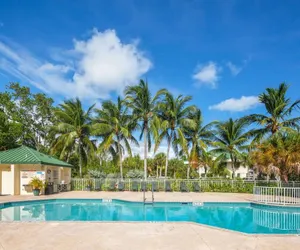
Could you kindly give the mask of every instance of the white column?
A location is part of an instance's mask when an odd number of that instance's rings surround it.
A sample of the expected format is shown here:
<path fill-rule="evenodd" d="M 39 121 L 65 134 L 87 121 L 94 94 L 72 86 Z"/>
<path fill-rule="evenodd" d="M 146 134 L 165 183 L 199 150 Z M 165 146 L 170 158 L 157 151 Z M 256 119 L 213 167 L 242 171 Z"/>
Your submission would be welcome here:
<path fill-rule="evenodd" d="M 10 185 L 12 185 L 11 189 L 11 193 L 9 194 L 14 195 L 15 193 L 15 165 L 12 164 L 10 167 L 11 169 L 11 179 L 12 181 Z"/>
<path fill-rule="evenodd" d="M 2 193 L 2 170 L 0 166 L 0 196 Z"/>

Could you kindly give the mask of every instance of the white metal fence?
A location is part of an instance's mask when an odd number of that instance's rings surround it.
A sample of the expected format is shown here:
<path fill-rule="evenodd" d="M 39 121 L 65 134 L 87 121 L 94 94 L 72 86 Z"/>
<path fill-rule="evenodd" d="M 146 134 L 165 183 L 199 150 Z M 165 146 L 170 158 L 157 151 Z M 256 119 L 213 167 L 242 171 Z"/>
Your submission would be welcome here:
<path fill-rule="evenodd" d="M 253 189 L 254 201 L 260 203 L 272 204 L 287 205 L 300 205 L 300 187 L 273 187 L 255 186 Z"/>
<path fill-rule="evenodd" d="M 149 191 L 152 190 L 152 185 L 155 192 L 160 191 L 171 191 L 194 192 L 229 192 L 252 193 L 254 186 L 272 186 L 274 187 L 281 186 L 281 182 L 275 181 L 254 181 L 240 180 L 218 179 L 149 179 L 145 182 L 140 179 L 123 179 L 125 180 L 108 178 L 104 179 L 95 179 L 97 178 L 88 179 L 72 178 L 72 190 L 84 190 L 107 191 L 141 191 L 145 189 Z M 293 186 L 298 185 L 298 183 L 292 183 L 292 182 L 288 185 Z"/>
<path fill-rule="evenodd" d="M 253 208 L 253 219 L 256 224 L 265 227 L 282 230 L 299 230 L 300 228 L 300 213 L 298 212 L 287 212 L 283 213 L 282 211 L 269 210 L 265 210 L 260 208 Z"/>

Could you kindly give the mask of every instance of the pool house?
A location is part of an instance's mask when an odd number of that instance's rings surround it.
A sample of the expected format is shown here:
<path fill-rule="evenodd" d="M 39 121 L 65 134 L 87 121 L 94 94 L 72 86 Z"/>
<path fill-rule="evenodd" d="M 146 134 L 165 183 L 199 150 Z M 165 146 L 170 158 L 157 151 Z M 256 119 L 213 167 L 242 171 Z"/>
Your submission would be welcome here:
<path fill-rule="evenodd" d="M 40 152 L 26 146 L 19 146 L 21 147 L 0 152 L 0 195 L 23 195 L 32 194 L 32 188 L 28 184 L 33 177 L 37 177 L 46 182 L 48 186 L 44 189 L 46 194 L 57 193 L 63 191 L 69 191 L 71 188 L 71 169 L 72 165 Z"/>

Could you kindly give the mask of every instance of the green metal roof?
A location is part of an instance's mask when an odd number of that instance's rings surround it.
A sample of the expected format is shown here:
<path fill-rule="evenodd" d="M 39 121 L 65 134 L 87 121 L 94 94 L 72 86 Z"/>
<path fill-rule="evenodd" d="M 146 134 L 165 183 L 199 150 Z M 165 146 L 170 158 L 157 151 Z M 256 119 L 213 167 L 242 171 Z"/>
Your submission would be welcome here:
<path fill-rule="evenodd" d="M 42 153 L 35 150 L 26 146 L 21 146 L 21 147 L 0 152 L 0 164 L 35 164 L 48 165 L 64 167 L 72 167 L 72 165 L 68 163 L 64 162 L 53 157 Z"/>

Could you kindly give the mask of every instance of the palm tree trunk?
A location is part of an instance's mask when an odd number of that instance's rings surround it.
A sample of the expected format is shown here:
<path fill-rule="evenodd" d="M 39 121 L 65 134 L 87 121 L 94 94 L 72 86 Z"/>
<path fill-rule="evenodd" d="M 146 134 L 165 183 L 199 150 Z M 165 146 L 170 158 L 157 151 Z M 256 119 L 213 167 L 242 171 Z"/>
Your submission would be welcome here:
<path fill-rule="evenodd" d="M 120 163 L 119 161 L 120 169 L 120 176 L 123 181 L 123 174 L 122 159 L 122 152 L 120 144 L 120 141 L 118 137 L 118 149 L 120 160 L 119 158 Z"/>
<path fill-rule="evenodd" d="M 230 154 L 231 161 L 232 173 L 232 177 L 234 180 L 235 176 L 235 169 L 234 162 L 232 154 Z"/>
<path fill-rule="evenodd" d="M 168 165 L 168 161 L 169 157 L 170 147 L 171 145 L 169 144 L 171 144 L 172 132 L 170 136 L 171 138 L 168 138 L 168 142 L 167 151 L 166 158 L 165 173 L 165 177 L 167 177 Z"/>
<path fill-rule="evenodd" d="M 81 149 L 81 144 L 79 141 L 79 174 L 81 179 L 82 177 L 82 155 L 81 152 L 82 154 Z"/>
<path fill-rule="evenodd" d="M 187 171 L 187 179 L 189 179 L 190 175 L 190 164 L 188 164 Z"/>
<path fill-rule="evenodd" d="M 147 161 L 148 145 L 148 123 L 145 123 L 144 132 L 144 178 L 146 181 L 147 177 Z"/>

